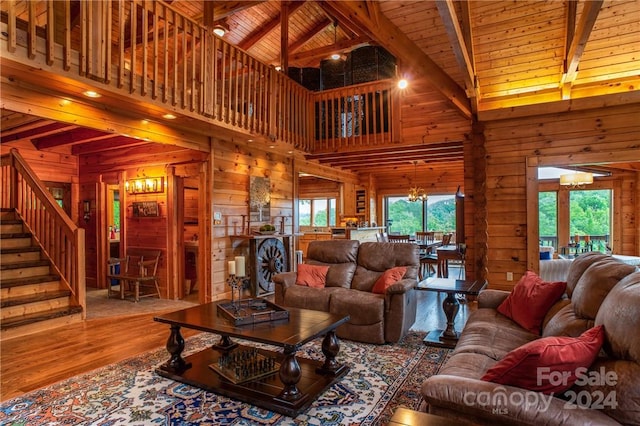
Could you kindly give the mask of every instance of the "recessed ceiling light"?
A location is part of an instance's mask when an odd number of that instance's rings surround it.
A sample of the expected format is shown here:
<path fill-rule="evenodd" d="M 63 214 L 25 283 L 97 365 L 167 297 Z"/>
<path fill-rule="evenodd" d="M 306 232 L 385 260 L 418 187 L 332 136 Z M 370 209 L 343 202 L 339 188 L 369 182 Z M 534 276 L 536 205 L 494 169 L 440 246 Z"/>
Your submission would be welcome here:
<path fill-rule="evenodd" d="M 84 94 L 84 95 L 91 98 L 98 98 L 102 96 L 102 95 L 94 91 L 88 90 L 82 93 Z"/>
<path fill-rule="evenodd" d="M 408 87 L 408 81 L 406 79 L 402 79 L 398 81 L 398 88 L 403 89 L 404 89 Z"/>
<path fill-rule="evenodd" d="M 248 139 L 247 142 L 252 142 L 255 140 L 252 139 Z"/>
<path fill-rule="evenodd" d="M 275 69 L 277 71 L 281 71 L 282 67 L 280 66 L 276 66 Z"/>
<path fill-rule="evenodd" d="M 273 149 L 274 147 L 275 149 L 275 145 L 270 145 L 269 148 Z"/>
<path fill-rule="evenodd" d="M 331 57 L 332 60 L 336 60 L 340 59 L 341 55 L 340 57 L 340 54 L 334 53 L 336 54 L 332 54 Z"/>
<path fill-rule="evenodd" d="M 166 113 L 168 114 L 164 114 L 162 117 L 169 120 L 172 120 L 177 118 L 176 116 L 170 113 Z"/>

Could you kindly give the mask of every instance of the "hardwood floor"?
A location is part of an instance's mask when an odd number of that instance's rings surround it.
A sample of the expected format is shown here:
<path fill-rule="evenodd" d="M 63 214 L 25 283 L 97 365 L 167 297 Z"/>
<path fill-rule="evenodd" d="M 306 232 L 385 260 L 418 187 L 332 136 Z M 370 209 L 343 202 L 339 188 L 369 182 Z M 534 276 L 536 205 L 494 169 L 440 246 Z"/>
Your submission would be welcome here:
<path fill-rule="evenodd" d="M 169 330 L 166 325 L 153 321 L 153 313 L 131 316 L 102 318 L 92 320 L 62 328 L 0 342 L 0 373 L 1 377 L 0 400 L 6 400 L 62 380 L 139 354 L 152 349 L 164 346 L 169 335 Z M 443 297 L 429 291 L 418 291 L 418 309 L 416 321 L 412 329 L 426 332 L 436 328 L 443 328 L 446 322 L 441 306 Z M 469 310 L 474 308 L 474 304 L 463 304 L 456 320 L 456 329 L 462 328 Z M 196 330 L 183 329 L 184 338 L 197 334 Z"/>

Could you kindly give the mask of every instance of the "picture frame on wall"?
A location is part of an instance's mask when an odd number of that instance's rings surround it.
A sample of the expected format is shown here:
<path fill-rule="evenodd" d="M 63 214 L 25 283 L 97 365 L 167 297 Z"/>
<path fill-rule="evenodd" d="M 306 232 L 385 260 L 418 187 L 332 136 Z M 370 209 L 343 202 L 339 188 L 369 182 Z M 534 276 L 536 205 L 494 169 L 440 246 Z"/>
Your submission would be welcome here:
<path fill-rule="evenodd" d="M 132 202 L 133 213 L 133 217 L 159 217 L 159 207 L 157 201 L 147 201 L 143 202 Z"/>
<path fill-rule="evenodd" d="M 249 199 L 250 203 L 250 222 L 268 222 L 270 219 L 270 178 L 262 177 L 250 176 L 250 195 Z"/>

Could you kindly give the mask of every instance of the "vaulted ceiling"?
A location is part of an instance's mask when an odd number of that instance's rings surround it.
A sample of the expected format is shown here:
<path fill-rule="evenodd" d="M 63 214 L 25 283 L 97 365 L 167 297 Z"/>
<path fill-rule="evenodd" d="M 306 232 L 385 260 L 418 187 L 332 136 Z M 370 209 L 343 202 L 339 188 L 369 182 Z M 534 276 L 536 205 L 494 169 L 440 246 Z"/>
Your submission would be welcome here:
<path fill-rule="evenodd" d="M 364 45 L 381 45 L 397 58 L 398 76 L 408 78 L 410 86 L 402 95 L 401 117 L 402 127 L 396 146 L 362 152 L 318 152 L 308 157 L 323 163 L 355 172 L 398 169 L 413 170 L 412 161 L 433 165 L 462 160 L 462 142 L 471 129 L 473 119 L 501 119 L 514 114 L 529 115 L 570 110 L 572 100 L 594 98 L 606 94 L 608 104 L 640 88 L 640 0 L 495 1 L 404 0 L 360 1 L 210 1 L 173 0 L 170 6 L 208 26 L 222 25 L 228 29 L 223 38 L 267 64 L 289 67 L 316 67 L 333 53 L 345 54 Z M 72 153 L 79 154 L 144 142 L 2 111 L 2 142 L 30 138 L 41 150 L 68 145 Z"/>

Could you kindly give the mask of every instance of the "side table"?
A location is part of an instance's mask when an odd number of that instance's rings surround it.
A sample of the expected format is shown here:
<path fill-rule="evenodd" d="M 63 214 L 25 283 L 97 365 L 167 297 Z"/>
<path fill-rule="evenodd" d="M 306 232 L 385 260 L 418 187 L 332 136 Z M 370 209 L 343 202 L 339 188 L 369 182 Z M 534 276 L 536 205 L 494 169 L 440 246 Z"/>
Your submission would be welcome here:
<path fill-rule="evenodd" d="M 444 330 L 440 329 L 432 330 L 424 339 L 425 344 L 439 347 L 454 348 L 458 340 L 458 332 L 455 331 L 455 318 L 459 310 L 459 303 L 455 295 L 458 294 L 477 296 L 487 285 L 487 281 L 461 280 L 431 277 L 418 283 L 416 289 L 441 293 L 446 293 L 446 297 L 442 303 L 442 307 L 447 320 L 447 325 Z"/>

